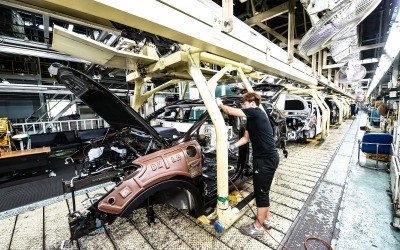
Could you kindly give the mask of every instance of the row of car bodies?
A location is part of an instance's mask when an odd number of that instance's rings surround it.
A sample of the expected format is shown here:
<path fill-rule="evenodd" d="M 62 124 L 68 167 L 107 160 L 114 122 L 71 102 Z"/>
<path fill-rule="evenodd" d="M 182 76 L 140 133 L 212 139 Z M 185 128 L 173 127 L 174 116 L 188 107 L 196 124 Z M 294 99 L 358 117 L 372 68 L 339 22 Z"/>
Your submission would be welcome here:
<path fill-rule="evenodd" d="M 321 134 L 323 126 L 322 117 L 322 111 L 313 97 L 309 95 L 282 94 L 276 105 L 285 115 L 288 128 L 288 135 L 287 137 L 289 141 L 294 141 L 308 139 L 315 139 L 317 135 Z M 330 126 L 340 125 L 343 120 L 344 119 L 349 117 L 348 106 L 349 106 L 347 102 L 331 96 L 328 96 L 323 99 L 328 108 L 329 116 L 328 120 Z"/>
<path fill-rule="evenodd" d="M 286 87 L 282 85 L 260 84 L 254 87 L 254 90 L 258 91 L 263 95 L 279 114 L 279 117 L 285 119 L 286 127 L 286 133 L 284 137 L 289 141 L 295 141 L 309 139 L 314 139 L 323 132 L 324 127 L 323 120 L 323 113 L 322 109 L 326 110 L 328 114 L 328 125 L 339 125 L 345 118 L 349 117 L 349 105 L 347 101 L 336 96 L 330 95 L 321 96 L 310 91 L 298 89 L 291 87 Z M 316 101 L 316 96 L 321 102 Z M 292 92 L 298 92 L 297 94 L 293 94 Z"/>
<path fill-rule="evenodd" d="M 57 80 L 63 84 L 110 125 L 110 129 L 106 136 L 92 141 L 69 158 L 66 162 L 75 164 L 78 174 L 69 181 L 63 181 L 64 192 L 72 192 L 100 182 L 112 180 L 116 183 L 115 187 L 99 198 L 84 212 L 72 212 L 69 217 L 69 222 L 72 239 L 77 239 L 96 229 L 97 224 L 111 223 L 119 216 L 127 217 L 135 210 L 143 207 L 147 208 L 149 224 L 155 221 L 152 206 L 159 203 L 167 204 L 182 209 L 187 209 L 190 215 L 196 217 L 212 212 L 217 202 L 217 169 L 216 130 L 202 100 L 180 100 L 151 114 L 144 118 L 107 89 L 89 77 L 71 68 L 57 65 Z M 294 109 L 286 116 L 271 102 L 283 97 L 281 88 L 273 94 L 266 97 L 262 104 L 271 122 L 277 146 L 283 148 L 283 154 L 287 157 L 286 142 L 293 131 L 308 137 L 314 137 L 318 133 L 317 126 L 318 108 L 310 98 L 301 99 L 292 96 L 288 99 L 287 108 L 290 104 L 289 100 L 295 100 L 303 105 L 301 110 Z M 232 191 L 247 181 L 252 175 L 251 145 L 244 145 L 235 151 L 229 153 L 228 161 L 229 191 Z M 244 133 L 246 126 L 246 119 L 222 114 L 227 127 L 228 141 L 237 141 Z M 175 109 L 178 114 L 173 121 L 155 122 L 161 114 L 169 109 Z M 241 96 L 231 96 L 222 98 L 225 105 L 241 108 Z M 302 125 L 296 127 L 294 123 L 296 118 Z M 175 122 L 169 126 L 166 126 L 167 122 Z M 186 124 L 179 127 L 177 123 Z"/>

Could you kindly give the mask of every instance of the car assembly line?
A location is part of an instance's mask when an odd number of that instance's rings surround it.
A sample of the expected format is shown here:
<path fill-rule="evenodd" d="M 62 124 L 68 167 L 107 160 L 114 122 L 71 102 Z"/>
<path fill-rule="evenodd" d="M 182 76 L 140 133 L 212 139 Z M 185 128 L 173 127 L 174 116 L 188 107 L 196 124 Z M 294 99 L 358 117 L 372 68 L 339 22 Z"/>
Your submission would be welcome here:
<path fill-rule="evenodd" d="M 374 50 L 374 57 L 382 54 L 392 64 L 390 88 L 397 87 L 398 57 L 385 47 L 386 29 L 400 30 L 395 20 L 400 6 L 393 0 L 321 1 L 297 0 L 189 0 L 181 1 L 159 0 L 92 0 L 78 1 L 56 0 L 0 0 L 0 14 L 7 7 L 14 23 L 20 22 L 23 28 L 36 27 L 32 34 L 43 33 L 43 42 L 30 45 L 38 51 L 29 56 L 50 59 L 37 70 L 47 77 L 29 76 L 23 80 L 34 79 L 40 102 L 34 104 L 37 114 L 46 111 L 48 123 L 39 118 L 40 124 L 27 124 L 32 115 L 22 122 L 0 127 L 0 162 L 7 162 L 7 175 L 0 176 L 0 191 L 5 201 L 38 195 L 46 189 L 55 193 L 62 189 L 61 195 L 0 212 L 0 249 L 297 249 L 312 246 L 318 249 L 350 249 L 367 248 L 392 249 L 400 239 L 397 234 L 388 234 L 382 218 L 391 218 L 390 227 L 400 228 L 398 154 L 400 141 L 395 120 L 400 120 L 395 90 L 387 97 L 378 89 L 370 96 L 379 74 L 386 80 L 383 65 L 374 69 L 365 65 L 378 62 L 377 58 L 365 58 L 364 50 Z M 253 152 L 267 147 L 257 147 L 247 140 L 253 124 L 261 125 L 249 118 L 234 116 L 224 109 L 249 107 L 250 103 L 266 121 L 269 146 L 275 143 L 279 156 L 279 166 L 274 173 L 271 190 L 253 190 L 253 174 L 264 174 L 255 164 L 253 173 Z M 239 229 L 257 219 L 255 196 L 260 206 L 259 192 L 270 194 L 267 211 L 273 217 L 269 228 L 261 226 L 260 236 L 250 237 Z M 42 152 L 29 158 L 18 157 L 30 174 L 18 174 L 8 161 L 12 141 L 21 145 L 17 151 Z M 376 9 L 380 9 L 380 29 L 374 44 L 365 45 L 371 36 L 364 24 L 362 31 L 356 27 Z M 55 124 L 57 120 L 83 120 L 80 115 L 97 118 L 92 128 L 86 129 L 86 123 Z M 385 155 L 380 154 L 379 142 L 366 142 L 363 137 L 374 138 L 375 132 L 386 135 Z M 45 183 L 40 173 L 30 167 L 38 164 L 43 168 L 51 185 L 36 187 L 23 179 Z M 26 56 L 23 64 L 13 64 L 13 75 L 25 76 L 22 66 L 36 73 Z M 7 81 L 15 76 L 0 81 L 0 89 L 7 93 L 17 87 Z M 43 17 L 43 28 L 25 15 L 36 12 Z M 254 91 L 262 97 L 261 103 L 249 101 L 243 95 Z M 0 54 L 12 50 L 0 32 Z M 357 232 L 364 245 L 349 243 L 352 230 Z M 66 101 L 57 114 L 52 114 L 53 100 Z M 366 171 L 388 169 L 388 176 Z M 60 174 L 57 185 L 51 181 L 58 173 L 52 169 L 57 168 Z M 20 32 L 21 39 L 30 40 L 30 33 Z M 393 201 L 385 199 L 385 187 Z M 382 178 L 390 179 L 388 190 Z M 8 65 L 0 60 L 0 70 Z M 368 170 L 371 159 L 376 167 Z M 20 8 L 20 19 L 13 8 Z M 11 34 L 18 34 L 13 23 Z M 366 151 L 362 144 L 373 144 Z M 368 92 L 360 87 L 365 81 Z M 376 75 L 362 79 L 376 70 Z M 21 100 L 24 109 L 29 101 Z M 63 116 L 68 109 L 75 113 Z M 19 45 L 25 41 L 11 40 Z M 15 186 L 12 177 L 18 176 Z M 374 101 L 381 96 L 385 101 Z"/>
<path fill-rule="evenodd" d="M 116 130 L 115 135 L 106 135 L 95 142 L 91 142 L 91 149 L 84 148 L 85 153 L 77 152 L 79 156 L 85 155 L 84 159 L 74 159 L 74 155 L 66 160 L 73 162 L 80 161 L 82 166 L 80 173 L 69 182 L 64 182 L 64 190 L 73 192 L 82 188 L 89 184 L 94 184 L 107 178 L 115 179 L 117 186 L 104 197 L 100 197 L 97 203 L 92 206 L 87 214 L 76 211 L 71 213 L 70 222 L 72 239 L 76 239 L 96 229 L 96 220 L 106 223 L 114 221 L 116 216 L 129 216 L 134 210 L 146 205 L 150 214 L 153 203 L 162 202 L 170 204 L 177 204 L 189 210 L 196 218 L 204 214 L 206 209 L 213 209 L 217 199 L 216 194 L 216 153 L 209 149 L 210 145 L 202 145 L 209 150 L 202 150 L 198 141 L 191 138 L 199 136 L 199 129 L 208 117 L 207 111 L 202 115 L 184 135 L 180 136 L 175 128 L 161 127 L 152 127 L 138 114 L 106 89 L 89 78 L 74 70 L 58 65 L 52 65 L 52 72 L 56 73 L 58 81 L 64 84 L 78 97 L 100 115 Z M 248 161 L 248 147 L 244 146 L 239 149 L 238 155 L 233 158 L 229 156 L 229 181 L 237 187 L 248 179 L 251 171 Z M 238 119 L 239 123 L 231 124 L 235 127 L 229 139 L 237 140 L 244 131 L 242 123 Z M 247 206 L 238 203 L 238 208 Z M 234 118 L 227 121 L 236 121 Z M 177 197 L 180 202 L 174 201 Z M 149 218 L 155 217 L 149 214 Z M 187 197 L 183 199 L 186 193 Z"/>

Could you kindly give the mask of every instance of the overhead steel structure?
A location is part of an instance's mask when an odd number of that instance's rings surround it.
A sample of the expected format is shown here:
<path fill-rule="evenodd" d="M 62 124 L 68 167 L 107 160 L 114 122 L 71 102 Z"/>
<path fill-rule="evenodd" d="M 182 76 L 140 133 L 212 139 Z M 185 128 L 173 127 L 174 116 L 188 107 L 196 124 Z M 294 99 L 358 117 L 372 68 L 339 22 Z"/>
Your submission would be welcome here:
<path fill-rule="evenodd" d="M 223 9 L 211 0 L 193 0 L 178 2 L 167 0 L 134 1 L 128 5 L 125 1 L 102 1 L 90 0 L 86 1 L 26 0 L 9 0 L 0 2 L 3 4 L 29 11 L 38 11 L 45 16 L 58 16 L 65 20 L 70 20 L 77 23 L 110 31 L 116 30 L 113 22 L 119 23 L 171 39 L 180 43 L 187 44 L 218 55 L 250 65 L 255 69 L 277 75 L 283 78 L 291 79 L 307 85 L 321 85 L 342 95 L 354 99 L 353 95 L 340 88 L 337 82 L 332 82 L 329 71 L 327 78 L 322 73 L 322 57 L 313 55 L 312 61 L 308 57 L 304 60 L 312 63 L 310 67 L 293 57 L 293 52 L 297 51 L 293 46 L 292 36 L 288 32 L 287 44 L 291 44 L 286 51 L 270 41 L 251 27 L 257 21 L 249 18 L 250 23 L 245 23 L 234 17 L 231 10 L 234 0 L 222 0 Z M 294 8 L 292 0 L 260 15 L 269 19 L 277 15 L 288 13 L 288 25 L 293 23 Z"/>
<path fill-rule="evenodd" d="M 228 11 L 233 0 L 224 0 L 226 8 L 222 8 L 213 2 L 208 0 L 173 1 L 169 0 L 137 0 L 128 4 L 124 1 L 100 0 L 77 1 L 55 0 L 11 0 L 7 2 L 18 4 L 22 8 L 40 9 L 43 13 L 58 13 L 92 25 L 96 23 L 110 30 L 113 28 L 110 20 L 174 40 L 180 43 L 191 45 L 205 51 L 249 65 L 255 69 L 277 75 L 281 77 L 291 79 L 307 85 L 315 85 L 319 83 L 333 89 L 339 93 L 352 98 L 349 94 L 331 83 L 323 76 L 315 73 L 313 69 L 295 58 L 290 57 L 291 52 L 287 52 L 235 17 Z M 225 28 L 228 24 L 230 29 Z"/>

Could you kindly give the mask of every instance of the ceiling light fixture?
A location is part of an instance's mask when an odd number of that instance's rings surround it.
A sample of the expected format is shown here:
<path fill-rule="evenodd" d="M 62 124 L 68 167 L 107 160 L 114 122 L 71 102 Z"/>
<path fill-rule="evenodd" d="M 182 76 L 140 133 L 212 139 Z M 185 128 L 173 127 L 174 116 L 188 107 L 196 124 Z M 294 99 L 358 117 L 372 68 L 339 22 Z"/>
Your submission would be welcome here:
<path fill-rule="evenodd" d="M 399 53 L 400 49 L 399 43 L 400 37 L 400 16 L 397 9 L 395 12 L 396 18 L 390 30 L 384 49 L 384 53 L 381 55 L 378 66 L 375 72 L 375 74 L 369 87 L 366 95 L 367 99 L 372 92 L 380 82 L 383 76 L 388 70 Z"/>

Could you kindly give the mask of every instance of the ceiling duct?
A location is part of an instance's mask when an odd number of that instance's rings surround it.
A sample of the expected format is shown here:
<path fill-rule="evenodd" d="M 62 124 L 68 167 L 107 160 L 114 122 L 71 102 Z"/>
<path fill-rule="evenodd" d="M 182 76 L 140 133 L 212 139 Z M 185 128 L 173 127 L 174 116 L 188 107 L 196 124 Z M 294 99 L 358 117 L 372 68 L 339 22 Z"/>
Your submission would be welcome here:
<path fill-rule="evenodd" d="M 382 0 L 344 0 L 337 5 L 331 10 L 327 10 L 325 14 L 304 36 L 301 40 L 298 48 L 300 52 L 309 56 L 323 49 L 330 45 L 332 41 L 340 39 L 342 35 L 346 33 L 355 27 L 377 7 Z"/>

